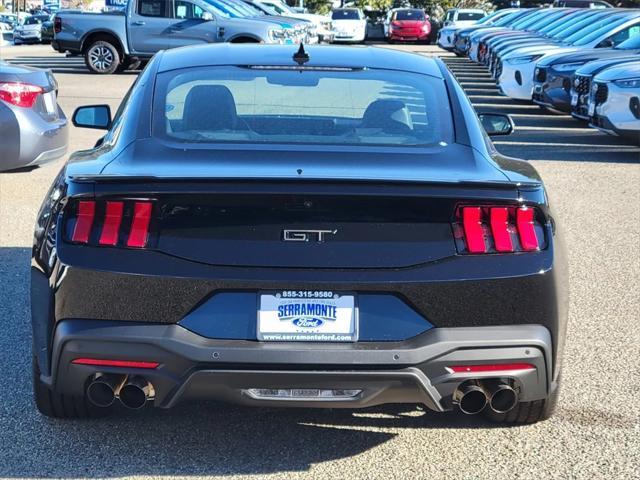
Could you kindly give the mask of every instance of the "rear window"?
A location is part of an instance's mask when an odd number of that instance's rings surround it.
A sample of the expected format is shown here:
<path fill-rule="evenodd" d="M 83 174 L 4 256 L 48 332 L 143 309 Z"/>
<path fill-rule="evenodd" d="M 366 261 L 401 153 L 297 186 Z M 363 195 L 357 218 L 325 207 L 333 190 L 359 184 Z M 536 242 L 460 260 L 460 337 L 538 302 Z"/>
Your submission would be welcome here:
<path fill-rule="evenodd" d="M 394 19 L 399 21 L 410 20 L 425 21 L 425 15 L 423 11 L 419 10 L 401 10 L 397 12 Z"/>
<path fill-rule="evenodd" d="M 154 135 L 175 141 L 210 143 L 424 146 L 451 142 L 452 123 L 447 92 L 441 79 L 419 74 L 375 69 L 353 70 L 349 69 L 303 70 L 272 67 L 237 67 L 222 66 L 185 69 L 159 74 L 154 102 Z"/>
<path fill-rule="evenodd" d="M 332 20 L 356 20 L 361 19 L 357 10 L 336 10 L 332 12 Z"/>
<path fill-rule="evenodd" d="M 484 13 L 476 12 L 459 12 L 457 17 L 457 21 L 469 21 L 478 20 L 484 17 Z"/>

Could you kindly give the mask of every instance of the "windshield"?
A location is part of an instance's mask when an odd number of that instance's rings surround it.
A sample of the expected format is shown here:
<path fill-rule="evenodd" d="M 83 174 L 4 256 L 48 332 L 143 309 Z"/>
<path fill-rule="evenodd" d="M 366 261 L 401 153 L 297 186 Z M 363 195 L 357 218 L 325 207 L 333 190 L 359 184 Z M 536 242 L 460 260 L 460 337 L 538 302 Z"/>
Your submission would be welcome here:
<path fill-rule="evenodd" d="M 572 45 L 576 42 L 584 38 L 593 32 L 599 32 L 604 29 L 606 30 L 615 26 L 622 22 L 627 20 L 626 18 L 622 18 L 614 15 L 615 16 L 607 16 L 600 19 L 596 20 L 589 25 L 578 31 L 566 38 L 563 43 Z M 600 33 L 596 34 L 600 36 Z"/>
<path fill-rule="evenodd" d="M 531 15 L 527 15 L 510 25 L 514 29 L 520 30 L 528 28 L 531 25 L 536 23 L 542 18 L 544 18 L 554 12 L 535 10 Z"/>
<path fill-rule="evenodd" d="M 551 14 L 548 14 L 539 19 L 528 27 L 527 30 L 534 31 L 538 31 L 543 28 L 551 24 L 559 19 L 564 18 L 568 13 L 564 11 L 552 11 Z"/>
<path fill-rule="evenodd" d="M 539 30 L 539 33 L 546 34 L 557 29 L 567 28 L 572 26 L 584 16 L 585 12 L 577 11 L 579 12 L 573 12 L 567 15 L 561 16 L 545 26 Z"/>
<path fill-rule="evenodd" d="M 25 19 L 24 25 L 30 25 L 41 24 L 46 21 L 48 20 L 48 16 L 32 16 Z"/>
<path fill-rule="evenodd" d="M 357 10 L 336 10 L 332 12 L 332 20 L 360 20 L 359 14 Z"/>
<path fill-rule="evenodd" d="M 395 15 L 395 20 L 402 21 L 408 20 L 412 20 L 425 21 L 425 15 L 423 11 L 419 10 L 398 10 Z"/>
<path fill-rule="evenodd" d="M 519 11 L 508 14 L 501 18 L 496 21 L 493 25 L 497 27 L 504 26 L 509 26 L 533 14 L 533 12 L 524 10 L 526 11 Z"/>
<path fill-rule="evenodd" d="M 294 13 L 287 5 L 279 3 L 263 2 L 261 2 L 262 4 L 270 7 L 276 12 L 279 14 L 287 14 Z"/>
<path fill-rule="evenodd" d="M 637 35 L 621 43 L 617 46 L 616 45 L 615 49 L 623 50 L 632 49 L 640 49 L 640 35 Z"/>
<path fill-rule="evenodd" d="M 595 11 L 593 13 L 584 15 L 577 21 L 568 26 L 566 25 L 561 25 L 554 28 L 549 34 L 552 38 L 559 39 L 564 39 L 568 37 L 574 33 L 590 25 L 596 20 L 601 17 L 603 12 Z"/>
<path fill-rule="evenodd" d="M 604 35 L 610 32 L 615 28 L 620 25 L 627 22 L 630 18 L 623 18 L 615 22 L 610 22 L 610 24 L 603 27 L 593 32 L 581 39 L 573 43 L 574 46 L 584 46 L 590 43 L 599 39 Z"/>
<path fill-rule="evenodd" d="M 241 0 L 220 0 L 231 8 L 238 12 L 243 16 L 261 16 L 265 14 L 259 10 L 255 7 L 246 3 Z"/>
<path fill-rule="evenodd" d="M 453 127 L 447 93 L 442 80 L 425 75 L 395 71 L 371 69 L 300 70 L 275 67 L 246 67 L 219 66 L 193 68 L 166 72 L 159 75 L 154 101 L 154 135 L 180 142 L 262 144 L 382 145 L 389 146 L 430 146 L 451 142 Z"/>
<path fill-rule="evenodd" d="M 222 16 L 226 18 L 239 18 L 245 16 L 236 10 L 220 2 L 211 0 L 205 0 L 206 3 L 211 6 L 215 13 Z"/>
<path fill-rule="evenodd" d="M 508 14 L 508 12 L 504 11 L 497 10 L 485 16 L 476 22 L 476 25 L 479 25 L 484 24 L 491 21 L 496 20 L 501 17 Z"/>
<path fill-rule="evenodd" d="M 457 21 L 471 21 L 480 19 L 484 17 L 486 15 L 482 12 L 459 12 L 457 17 Z"/>

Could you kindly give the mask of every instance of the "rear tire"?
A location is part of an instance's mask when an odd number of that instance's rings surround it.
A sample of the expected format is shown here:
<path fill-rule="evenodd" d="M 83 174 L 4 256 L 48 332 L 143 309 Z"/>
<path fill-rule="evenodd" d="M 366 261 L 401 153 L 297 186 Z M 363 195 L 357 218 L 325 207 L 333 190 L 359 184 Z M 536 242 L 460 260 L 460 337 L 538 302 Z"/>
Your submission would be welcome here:
<path fill-rule="evenodd" d="M 120 65 L 121 61 L 120 55 L 117 48 L 112 44 L 103 40 L 97 40 L 90 45 L 84 53 L 85 63 L 87 67 L 92 73 L 101 74 L 112 74 L 116 72 Z"/>
<path fill-rule="evenodd" d="M 510 411 L 506 413 L 496 413 L 487 407 L 484 412 L 484 416 L 489 420 L 493 422 L 517 425 L 520 424 L 532 424 L 549 419 L 553 414 L 556 408 L 560 392 L 560 378 L 558 378 L 558 383 L 554 392 L 546 399 L 527 402 L 520 402 Z"/>
<path fill-rule="evenodd" d="M 35 357 L 33 357 L 32 364 L 34 401 L 39 412 L 43 415 L 51 418 L 66 419 L 76 419 L 99 418 L 108 414 L 110 410 L 107 408 L 100 408 L 95 406 L 89 402 L 86 396 L 79 396 L 65 395 L 54 392 L 40 380 L 40 372 Z"/>

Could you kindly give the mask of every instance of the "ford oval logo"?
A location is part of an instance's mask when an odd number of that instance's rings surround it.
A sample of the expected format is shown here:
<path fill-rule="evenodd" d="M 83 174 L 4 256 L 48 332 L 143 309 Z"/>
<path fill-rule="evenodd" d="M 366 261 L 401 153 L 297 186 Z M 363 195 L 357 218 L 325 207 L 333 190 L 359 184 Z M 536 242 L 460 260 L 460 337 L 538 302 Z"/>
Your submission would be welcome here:
<path fill-rule="evenodd" d="M 298 327 L 309 328 L 315 328 L 320 327 L 324 323 L 322 319 L 316 318 L 296 318 L 291 322 Z"/>

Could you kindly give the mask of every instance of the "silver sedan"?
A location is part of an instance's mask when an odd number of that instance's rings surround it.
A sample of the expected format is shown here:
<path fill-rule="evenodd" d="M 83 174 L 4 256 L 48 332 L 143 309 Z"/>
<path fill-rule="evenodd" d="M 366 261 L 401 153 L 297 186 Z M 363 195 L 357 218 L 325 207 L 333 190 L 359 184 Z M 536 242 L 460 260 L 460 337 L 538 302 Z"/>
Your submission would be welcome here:
<path fill-rule="evenodd" d="M 0 60 L 0 171 L 37 165 L 57 159 L 66 153 L 68 142 L 68 121 L 57 101 L 57 83 L 50 71 L 21 66 L 11 65 Z"/>

